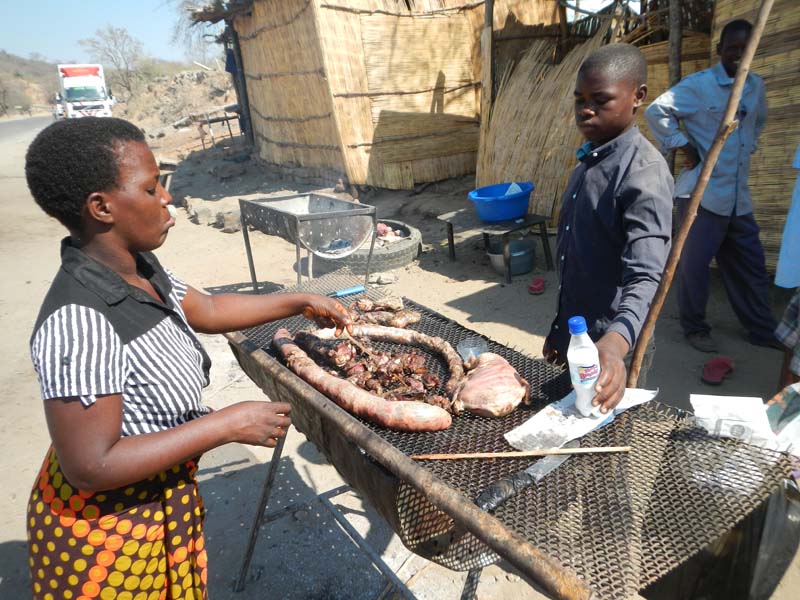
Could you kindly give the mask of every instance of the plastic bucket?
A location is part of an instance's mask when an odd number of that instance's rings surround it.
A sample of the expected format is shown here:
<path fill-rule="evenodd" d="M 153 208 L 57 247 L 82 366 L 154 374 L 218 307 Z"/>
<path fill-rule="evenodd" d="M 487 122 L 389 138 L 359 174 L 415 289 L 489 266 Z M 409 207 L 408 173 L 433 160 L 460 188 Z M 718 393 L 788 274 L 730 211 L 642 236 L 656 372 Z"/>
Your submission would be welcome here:
<path fill-rule="evenodd" d="M 512 183 L 503 183 L 479 188 L 468 193 L 468 197 L 475 205 L 479 218 L 486 222 L 493 222 L 516 219 L 524 216 L 527 211 L 530 195 L 534 187 L 533 182 L 514 182 L 520 187 L 522 191 L 505 195 Z"/>
<path fill-rule="evenodd" d="M 510 267 L 511 275 L 521 275 L 529 272 L 534 268 L 536 243 L 534 236 L 527 236 L 520 239 L 513 239 L 509 240 L 510 261 Z M 503 246 L 501 238 L 490 239 L 488 251 L 487 252 L 493 267 L 497 273 L 503 275 L 505 272 L 503 257 Z"/>

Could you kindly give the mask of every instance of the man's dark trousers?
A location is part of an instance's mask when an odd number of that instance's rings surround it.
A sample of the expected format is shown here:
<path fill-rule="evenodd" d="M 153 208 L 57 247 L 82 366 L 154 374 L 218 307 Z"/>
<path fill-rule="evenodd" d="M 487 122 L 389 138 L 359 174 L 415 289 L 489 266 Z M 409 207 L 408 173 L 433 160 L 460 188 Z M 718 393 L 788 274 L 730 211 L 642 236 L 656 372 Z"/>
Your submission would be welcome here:
<path fill-rule="evenodd" d="M 711 331 L 706 319 L 706 308 L 710 291 L 710 275 L 709 268 L 712 258 L 716 258 L 719 269 L 729 300 L 738 318 L 749 334 L 751 341 L 767 342 L 773 339 L 777 324 L 772 314 L 769 302 L 769 291 L 771 283 L 766 271 L 764 253 L 759 237 L 759 228 L 752 214 L 721 216 L 700 207 L 683 249 L 678 269 L 678 299 L 681 325 L 685 334 Z M 678 223 L 682 222 L 689 200 L 688 198 L 676 198 Z"/>

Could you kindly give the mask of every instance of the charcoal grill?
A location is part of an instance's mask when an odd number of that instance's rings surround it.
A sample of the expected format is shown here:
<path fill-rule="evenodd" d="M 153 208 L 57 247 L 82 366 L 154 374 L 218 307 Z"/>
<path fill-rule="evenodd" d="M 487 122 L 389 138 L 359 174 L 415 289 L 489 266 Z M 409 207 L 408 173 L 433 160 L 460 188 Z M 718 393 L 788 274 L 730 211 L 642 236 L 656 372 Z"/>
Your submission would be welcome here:
<path fill-rule="evenodd" d="M 307 273 L 310 281 L 313 271 L 313 254 L 328 259 L 340 259 L 348 256 L 357 250 L 369 240 L 370 246 L 366 267 L 365 286 L 369 275 L 369 265 L 374 247 L 377 222 L 375 207 L 346 200 L 327 194 L 312 192 L 312 193 L 277 196 L 254 199 L 239 199 L 242 230 L 249 267 L 254 289 L 258 292 L 258 287 L 248 229 L 251 227 L 266 234 L 278 236 L 295 245 L 297 266 L 297 284 L 301 284 L 301 248 L 307 249 Z"/>
<path fill-rule="evenodd" d="M 554 596 L 564 598 L 626 598 L 655 581 L 718 538 L 757 508 L 792 470 L 787 456 L 729 439 L 712 438 L 683 415 L 655 401 L 629 411 L 581 440 L 585 446 L 632 446 L 629 455 L 589 455 L 569 461 L 498 508 L 491 516 L 478 510 L 471 500 L 491 483 L 531 465 L 529 460 L 477 461 L 411 461 L 409 455 L 450 452 L 486 452 L 512 450 L 502 435 L 569 391 L 569 378 L 560 370 L 487 339 L 489 350 L 505 357 L 530 383 L 532 403 L 496 420 L 462 413 L 448 430 L 430 433 L 391 432 L 349 415 L 285 368 L 270 345 L 273 333 L 281 326 L 293 332 L 312 327 L 305 319 L 294 317 L 228 336 L 231 346 L 245 372 L 274 400 L 293 404 L 292 421 L 326 456 L 347 482 L 378 510 L 411 551 L 454 570 L 469 570 L 472 578 L 485 566 L 503 557 Z M 424 316 L 413 328 L 453 343 L 477 334 L 412 301 L 407 302 Z M 302 290 L 324 294 L 353 285 L 357 278 L 344 269 L 286 291 Z M 428 367 L 441 376 L 447 372 L 439 357 L 427 354 Z M 255 541 L 256 525 L 243 569 L 244 576 Z M 374 344 L 387 351 L 400 348 L 383 342 Z M 376 300 L 381 293 L 370 289 L 366 296 Z M 278 448 L 269 468 L 278 464 Z"/>

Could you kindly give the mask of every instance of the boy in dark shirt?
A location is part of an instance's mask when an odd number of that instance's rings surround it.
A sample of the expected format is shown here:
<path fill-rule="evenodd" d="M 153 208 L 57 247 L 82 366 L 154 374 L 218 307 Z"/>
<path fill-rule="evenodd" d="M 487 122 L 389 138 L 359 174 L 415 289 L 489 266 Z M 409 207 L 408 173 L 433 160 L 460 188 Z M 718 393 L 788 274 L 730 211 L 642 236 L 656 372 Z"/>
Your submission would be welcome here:
<path fill-rule="evenodd" d="M 574 92 L 576 125 L 587 141 L 577 151 L 578 164 L 563 195 L 557 238 L 557 256 L 560 278 L 557 312 L 544 346 L 544 355 L 550 361 L 564 364 L 570 339 L 567 321 L 572 316 L 584 316 L 591 336 L 598 348 L 602 372 L 598 380 L 593 404 L 605 414 L 620 402 L 626 382 L 626 359 L 635 344 L 661 276 L 670 247 L 673 180 L 664 158 L 643 136 L 634 124 L 637 110 L 646 97 L 646 61 L 639 48 L 626 44 L 610 44 L 592 53 L 583 63 L 578 73 Z M 642 385 L 647 365 L 643 365 L 638 385 Z"/>

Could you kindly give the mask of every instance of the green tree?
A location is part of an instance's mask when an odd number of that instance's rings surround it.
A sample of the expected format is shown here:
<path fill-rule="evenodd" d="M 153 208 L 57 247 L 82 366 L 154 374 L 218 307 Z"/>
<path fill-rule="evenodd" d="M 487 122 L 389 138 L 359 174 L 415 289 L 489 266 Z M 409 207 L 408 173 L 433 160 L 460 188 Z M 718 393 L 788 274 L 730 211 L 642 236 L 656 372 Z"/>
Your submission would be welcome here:
<path fill-rule="evenodd" d="M 123 88 L 129 97 L 133 95 L 135 82 L 138 77 L 139 64 L 143 57 L 143 50 L 141 42 L 132 37 L 125 28 L 119 28 L 108 25 L 103 29 L 96 31 L 95 36 L 87 39 L 80 40 L 79 44 L 87 50 L 95 61 L 108 65 L 112 65 L 114 70 L 112 79 L 118 86 Z"/>

